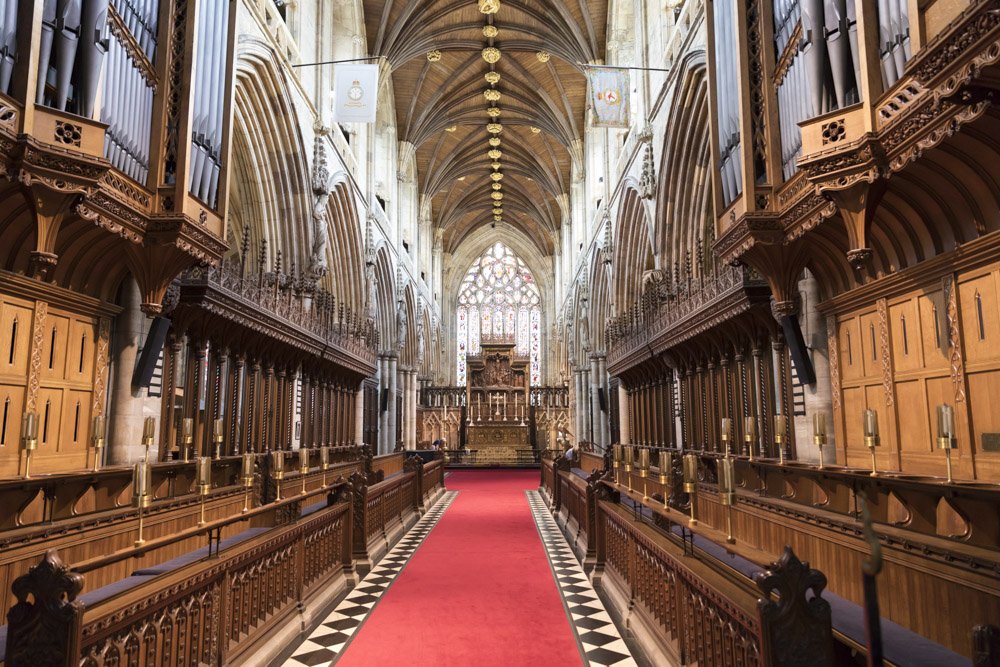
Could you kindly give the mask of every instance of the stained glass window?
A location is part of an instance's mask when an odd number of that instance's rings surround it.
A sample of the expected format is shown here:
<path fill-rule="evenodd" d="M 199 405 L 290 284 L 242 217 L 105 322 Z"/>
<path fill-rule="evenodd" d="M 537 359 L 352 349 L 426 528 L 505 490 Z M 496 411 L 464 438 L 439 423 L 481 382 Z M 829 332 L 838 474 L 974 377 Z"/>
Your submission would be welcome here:
<path fill-rule="evenodd" d="M 497 242 L 486 250 L 470 267 L 459 289 L 458 303 L 457 380 L 459 387 L 466 384 L 466 355 L 481 355 L 481 344 L 485 339 L 501 340 L 515 344 L 516 354 L 529 358 L 531 385 L 540 385 L 541 328 L 540 293 L 531 273 L 523 261 L 502 243 Z"/>

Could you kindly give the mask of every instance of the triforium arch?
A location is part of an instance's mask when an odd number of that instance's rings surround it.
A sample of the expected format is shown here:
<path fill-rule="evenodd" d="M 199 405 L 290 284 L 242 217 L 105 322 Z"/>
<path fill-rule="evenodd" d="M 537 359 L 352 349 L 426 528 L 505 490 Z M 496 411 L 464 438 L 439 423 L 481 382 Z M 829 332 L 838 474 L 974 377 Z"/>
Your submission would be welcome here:
<path fill-rule="evenodd" d="M 613 299 L 615 314 L 630 307 L 640 297 L 643 286 L 642 282 L 647 273 L 658 268 L 651 241 L 653 230 L 646 206 L 634 183 L 629 181 L 621 198 L 615 218 L 615 227 L 613 249 L 611 261 Z"/>

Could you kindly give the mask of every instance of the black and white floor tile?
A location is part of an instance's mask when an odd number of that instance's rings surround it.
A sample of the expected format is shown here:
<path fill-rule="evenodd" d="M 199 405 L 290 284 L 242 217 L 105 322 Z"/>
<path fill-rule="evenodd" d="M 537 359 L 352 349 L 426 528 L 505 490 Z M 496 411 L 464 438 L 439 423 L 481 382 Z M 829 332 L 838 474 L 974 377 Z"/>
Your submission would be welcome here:
<path fill-rule="evenodd" d="M 329 665 L 334 662 L 366 620 L 382 597 L 455 498 L 457 491 L 447 491 L 399 541 L 311 634 L 285 663 L 285 667 Z"/>
<path fill-rule="evenodd" d="M 569 617 L 586 663 L 593 666 L 635 667 L 637 663 L 607 611 L 538 491 L 528 490 L 527 495 L 529 504 Z"/>

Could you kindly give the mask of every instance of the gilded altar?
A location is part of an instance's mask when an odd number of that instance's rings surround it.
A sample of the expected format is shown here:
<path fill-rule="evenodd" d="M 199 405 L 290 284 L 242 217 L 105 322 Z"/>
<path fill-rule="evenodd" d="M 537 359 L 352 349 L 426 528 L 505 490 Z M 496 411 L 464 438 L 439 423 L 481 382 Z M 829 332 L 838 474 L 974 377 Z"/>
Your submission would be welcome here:
<path fill-rule="evenodd" d="M 498 447 L 529 448 L 528 427 L 517 425 L 492 425 L 470 426 L 468 430 L 468 446 L 472 449 L 484 449 L 488 447 Z"/>

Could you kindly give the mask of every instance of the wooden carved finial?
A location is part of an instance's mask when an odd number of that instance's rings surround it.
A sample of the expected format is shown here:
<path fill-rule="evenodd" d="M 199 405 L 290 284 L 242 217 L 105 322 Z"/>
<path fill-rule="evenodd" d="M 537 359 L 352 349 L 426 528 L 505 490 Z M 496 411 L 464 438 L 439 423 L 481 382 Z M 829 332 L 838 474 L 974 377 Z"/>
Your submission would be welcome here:
<path fill-rule="evenodd" d="M 834 661 L 830 604 L 820 596 L 828 580 L 820 570 L 811 569 L 808 562 L 800 561 L 790 546 L 786 545 L 780 559 L 754 577 L 762 596 L 757 603 L 762 643 L 762 664 L 790 667 L 833 667 Z M 775 601 L 771 595 L 776 590 L 780 597 Z M 812 598 L 806 597 L 811 590 Z"/>
<path fill-rule="evenodd" d="M 84 576 L 71 571 L 60 559 L 56 550 L 51 548 L 39 564 L 14 580 L 11 589 L 18 601 L 7 613 L 8 629 L 5 662 L 6 667 L 27 667 L 75 665 L 79 656 L 79 644 L 84 606 L 76 597 L 84 587 Z M 29 595 L 34 601 L 28 601 Z"/>

